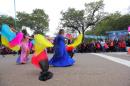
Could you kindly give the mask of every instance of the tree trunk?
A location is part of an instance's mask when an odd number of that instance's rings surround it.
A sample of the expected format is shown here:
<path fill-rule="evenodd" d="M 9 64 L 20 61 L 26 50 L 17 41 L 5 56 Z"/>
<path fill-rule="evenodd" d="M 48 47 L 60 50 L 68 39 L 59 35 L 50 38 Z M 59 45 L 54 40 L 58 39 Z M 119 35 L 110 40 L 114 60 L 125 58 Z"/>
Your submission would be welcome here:
<path fill-rule="evenodd" d="M 84 42 L 85 36 L 85 32 L 84 25 L 83 23 L 82 30 L 83 37 L 82 40 L 82 44 Z"/>
<path fill-rule="evenodd" d="M 82 44 L 84 42 L 85 36 L 85 32 L 86 31 L 82 30 L 83 37 L 82 40 Z"/>
<path fill-rule="evenodd" d="M 79 34 L 81 33 L 80 30 L 76 29 L 74 30 L 77 30 Z"/>

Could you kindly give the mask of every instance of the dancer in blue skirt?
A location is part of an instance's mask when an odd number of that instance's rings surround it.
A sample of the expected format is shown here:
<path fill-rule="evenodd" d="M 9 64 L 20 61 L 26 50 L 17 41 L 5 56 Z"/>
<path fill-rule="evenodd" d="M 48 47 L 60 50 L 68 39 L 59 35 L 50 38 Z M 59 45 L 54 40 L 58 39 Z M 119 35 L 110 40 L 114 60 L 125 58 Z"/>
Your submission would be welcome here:
<path fill-rule="evenodd" d="M 65 41 L 65 39 L 63 35 L 64 35 L 64 31 L 65 30 L 61 29 L 60 28 L 59 33 L 55 39 L 54 42 L 54 56 L 52 58 L 49 62 L 50 65 L 57 67 L 65 67 L 73 65 L 75 61 L 70 57 L 66 50 Z"/>

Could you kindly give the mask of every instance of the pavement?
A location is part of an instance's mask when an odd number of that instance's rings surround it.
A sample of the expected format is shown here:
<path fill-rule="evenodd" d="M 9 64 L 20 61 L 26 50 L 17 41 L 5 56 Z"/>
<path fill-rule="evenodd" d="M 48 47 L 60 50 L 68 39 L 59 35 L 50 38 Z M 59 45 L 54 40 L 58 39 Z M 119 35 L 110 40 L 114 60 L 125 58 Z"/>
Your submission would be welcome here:
<path fill-rule="evenodd" d="M 11 55 L 7 55 L 4 57 L 3 58 L 0 54 L 0 86 L 130 86 L 130 67 L 126 65 L 124 65 L 115 61 L 107 59 L 105 57 L 112 58 L 118 58 L 124 60 L 128 62 L 130 61 L 130 55 L 129 55 L 125 52 L 115 52 L 113 53 L 97 53 L 101 55 L 97 55 L 93 53 L 79 53 L 75 54 L 74 58 L 76 61 L 75 65 L 74 65 L 70 67 L 57 68 L 55 67 L 50 67 L 50 71 L 54 73 L 54 77 L 51 79 L 47 81 L 39 81 L 38 78 L 40 71 L 40 70 L 34 67 L 30 62 L 24 65 L 16 65 L 15 61 L 18 56 L 16 54 L 15 56 Z M 49 58 L 52 57 L 52 54 L 49 54 Z M 102 54 L 104 57 L 105 58 L 102 58 Z M 30 54 L 30 58 L 31 60 L 31 56 Z M 114 59 L 117 60 L 119 59 Z"/>

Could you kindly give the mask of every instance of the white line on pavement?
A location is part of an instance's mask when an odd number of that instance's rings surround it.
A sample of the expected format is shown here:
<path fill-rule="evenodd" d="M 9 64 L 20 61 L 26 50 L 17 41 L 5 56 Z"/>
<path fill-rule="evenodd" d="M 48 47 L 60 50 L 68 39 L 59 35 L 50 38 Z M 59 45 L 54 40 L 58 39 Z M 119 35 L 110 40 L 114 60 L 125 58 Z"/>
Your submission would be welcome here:
<path fill-rule="evenodd" d="M 119 63 L 128 67 L 130 67 L 130 61 L 122 59 L 115 57 L 102 54 L 94 53 L 91 54 L 99 56 L 101 57 L 112 61 L 115 62 Z"/>

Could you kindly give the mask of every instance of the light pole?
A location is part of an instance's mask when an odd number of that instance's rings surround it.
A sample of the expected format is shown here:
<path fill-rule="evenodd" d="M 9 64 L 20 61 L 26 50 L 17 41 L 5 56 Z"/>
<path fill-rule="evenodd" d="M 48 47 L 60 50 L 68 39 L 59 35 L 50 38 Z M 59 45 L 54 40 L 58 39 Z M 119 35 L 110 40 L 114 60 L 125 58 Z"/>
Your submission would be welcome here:
<path fill-rule="evenodd" d="M 14 15 L 14 20 L 15 30 L 16 28 L 16 4 L 15 0 L 14 1 L 14 11 L 15 17 Z"/>

